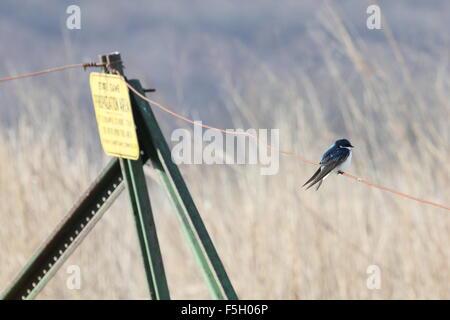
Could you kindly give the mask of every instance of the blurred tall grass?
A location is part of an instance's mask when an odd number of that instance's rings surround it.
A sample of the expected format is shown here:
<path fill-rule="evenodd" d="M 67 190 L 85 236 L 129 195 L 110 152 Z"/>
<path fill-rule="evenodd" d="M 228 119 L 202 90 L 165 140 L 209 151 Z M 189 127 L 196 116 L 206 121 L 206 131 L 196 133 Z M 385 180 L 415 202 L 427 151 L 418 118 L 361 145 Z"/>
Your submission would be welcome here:
<path fill-rule="evenodd" d="M 184 165 L 181 169 L 198 207 L 239 296 L 250 299 L 309 299 L 450 298 L 450 251 L 450 217 L 447 212 L 377 190 L 341 177 L 330 177 L 318 192 L 300 190 L 301 186 L 316 168 L 281 154 L 279 174 L 272 176 L 260 176 L 258 166 L 228 166 Z M 323 27 L 308 34 L 315 44 L 316 57 L 310 57 L 323 66 L 319 72 L 294 65 L 284 72 L 259 60 L 246 48 L 236 44 L 235 48 L 250 64 L 230 69 L 226 58 L 218 48 L 205 48 L 221 78 L 220 87 L 223 97 L 221 113 L 230 117 L 230 126 L 245 128 L 279 128 L 281 148 L 293 151 L 311 160 L 319 159 L 323 150 L 339 137 L 349 138 L 356 147 L 350 172 L 367 179 L 432 201 L 449 204 L 450 181 L 449 78 L 448 51 L 431 50 L 429 55 L 399 48 L 385 20 L 383 31 L 387 46 L 381 49 L 354 35 L 335 9 L 328 7 L 317 17 Z M 3 160 L 0 169 L 0 289 L 5 287 L 107 161 L 101 150 L 91 120 L 80 112 L 80 91 L 67 83 L 75 73 L 69 71 L 65 84 L 55 80 L 27 80 L 10 84 L 10 92 L 20 103 L 20 111 L 13 124 L 0 131 L 0 155 Z M 145 280 L 132 218 L 125 192 L 38 297 L 45 299 L 88 299 L 147 298 Z M 206 287 L 180 231 L 178 222 L 150 167 L 145 167 L 172 298 L 200 299 L 209 297 Z M 82 272 L 81 290 L 66 289 L 66 266 L 78 264 Z M 381 268 L 382 286 L 380 290 L 369 290 L 366 286 L 368 265 L 377 265 Z M 155 109 L 168 138 L 172 128 L 165 123 L 168 117 Z M 176 122 L 177 127 L 189 127 L 188 124 Z M 426 72 L 410 72 L 415 67 Z M 193 114 L 197 121 L 203 116 Z"/>

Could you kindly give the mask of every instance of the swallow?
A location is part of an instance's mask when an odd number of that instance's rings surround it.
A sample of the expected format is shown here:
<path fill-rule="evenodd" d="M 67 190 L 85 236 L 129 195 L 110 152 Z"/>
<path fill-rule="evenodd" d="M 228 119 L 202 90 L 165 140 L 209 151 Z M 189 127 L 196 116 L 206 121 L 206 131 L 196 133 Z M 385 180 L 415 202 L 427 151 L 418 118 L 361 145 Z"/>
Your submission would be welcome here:
<path fill-rule="evenodd" d="M 351 148 L 353 148 L 352 144 L 346 138 L 338 140 L 324 153 L 320 162 L 320 167 L 306 183 L 302 187 L 309 185 L 306 190 L 312 187 L 317 183 L 316 190 L 318 190 L 321 185 L 323 181 L 330 173 L 334 171 L 338 174 L 343 174 L 345 169 L 350 165 L 352 157 L 352 153 Z"/>

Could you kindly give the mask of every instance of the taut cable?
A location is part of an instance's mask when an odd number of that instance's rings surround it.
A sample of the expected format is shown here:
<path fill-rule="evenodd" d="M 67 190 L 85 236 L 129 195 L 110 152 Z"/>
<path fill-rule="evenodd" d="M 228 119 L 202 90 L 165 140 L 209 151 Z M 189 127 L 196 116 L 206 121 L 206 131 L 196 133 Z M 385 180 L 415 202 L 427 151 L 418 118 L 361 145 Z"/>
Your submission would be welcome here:
<path fill-rule="evenodd" d="M 41 71 L 15 76 L 0 78 L 0 82 L 4 82 L 19 79 L 25 78 L 68 69 L 82 67 L 85 69 L 89 67 L 106 67 L 112 73 L 120 76 L 130 90 L 147 102 L 157 107 L 161 110 L 179 119 L 197 126 L 201 126 L 201 127 L 232 135 L 241 135 L 248 136 L 262 142 L 275 151 L 279 152 L 279 153 L 294 157 L 306 163 L 318 166 L 320 164 L 306 159 L 293 152 L 275 148 L 266 142 L 261 140 L 259 137 L 246 132 L 239 132 L 222 129 L 199 123 L 175 112 L 169 108 L 153 100 L 148 98 L 139 92 L 126 81 L 126 80 L 118 71 L 103 63 L 81 63 L 46 69 Z M 343 176 L 354 180 L 369 186 L 412 200 L 446 210 L 450 211 L 450 207 L 409 195 L 396 190 L 379 185 L 344 172 Z"/>
<path fill-rule="evenodd" d="M 88 67 L 102 67 L 106 64 L 100 63 L 88 62 L 90 63 L 83 63 L 67 65 L 43 70 L 31 73 L 8 77 L 4 78 L 0 78 L 0 82 L 4 82 L 19 79 L 35 76 L 36 76 L 48 73 L 60 71 L 75 68 L 83 67 L 85 71 Z"/>

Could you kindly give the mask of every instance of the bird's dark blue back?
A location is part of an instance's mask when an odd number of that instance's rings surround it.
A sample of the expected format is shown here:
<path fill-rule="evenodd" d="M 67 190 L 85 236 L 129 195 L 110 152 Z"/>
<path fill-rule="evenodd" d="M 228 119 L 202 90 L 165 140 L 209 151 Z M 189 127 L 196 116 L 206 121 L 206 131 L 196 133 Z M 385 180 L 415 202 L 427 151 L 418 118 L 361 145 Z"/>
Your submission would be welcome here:
<path fill-rule="evenodd" d="M 337 162 L 343 161 L 347 158 L 350 153 L 350 151 L 346 148 L 340 148 L 335 145 L 332 146 L 332 147 L 325 152 L 320 162 L 320 164 L 324 164 L 328 163 L 332 161 L 339 161 Z"/>

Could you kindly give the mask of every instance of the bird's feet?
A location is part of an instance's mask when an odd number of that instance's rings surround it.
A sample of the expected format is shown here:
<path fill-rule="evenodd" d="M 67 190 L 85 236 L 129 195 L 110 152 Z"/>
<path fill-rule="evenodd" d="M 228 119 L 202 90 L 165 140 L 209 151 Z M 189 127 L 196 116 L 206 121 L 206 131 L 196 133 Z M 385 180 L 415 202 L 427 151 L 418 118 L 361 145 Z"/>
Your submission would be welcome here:
<path fill-rule="evenodd" d="M 344 172 L 339 170 L 337 173 L 342 175 L 343 173 L 344 175 Z"/>

